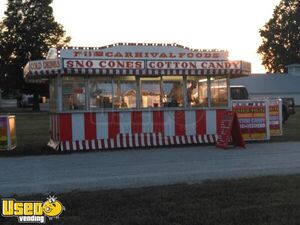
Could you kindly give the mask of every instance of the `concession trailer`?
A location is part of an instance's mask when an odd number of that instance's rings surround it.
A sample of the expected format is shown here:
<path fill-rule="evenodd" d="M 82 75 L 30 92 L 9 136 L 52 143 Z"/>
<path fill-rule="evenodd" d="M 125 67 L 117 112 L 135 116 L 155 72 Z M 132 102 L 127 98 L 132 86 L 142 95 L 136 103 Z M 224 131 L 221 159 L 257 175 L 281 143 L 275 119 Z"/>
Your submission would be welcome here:
<path fill-rule="evenodd" d="M 192 49 L 176 44 L 120 43 L 102 47 L 66 47 L 58 49 L 50 49 L 47 58 L 43 60 L 28 62 L 24 70 L 24 75 L 27 82 L 49 82 L 50 90 L 50 138 L 49 145 L 60 151 L 123 148 L 138 147 L 180 145 L 214 143 L 220 130 L 221 121 L 225 111 L 231 109 L 230 94 L 230 79 L 249 75 L 251 71 L 251 64 L 240 60 L 234 61 L 228 60 L 228 52 L 223 50 L 206 50 Z"/>

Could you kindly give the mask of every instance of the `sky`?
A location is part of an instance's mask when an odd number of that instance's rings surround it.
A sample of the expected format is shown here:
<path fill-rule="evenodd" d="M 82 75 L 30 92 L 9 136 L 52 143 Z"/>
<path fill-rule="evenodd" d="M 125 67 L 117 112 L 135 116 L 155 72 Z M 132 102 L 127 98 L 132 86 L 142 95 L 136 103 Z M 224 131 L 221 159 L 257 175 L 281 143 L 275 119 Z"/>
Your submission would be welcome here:
<path fill-rule="evenodd" d="M 229 51 L 229 60 L 242 60 L 251 62 L 252 66 L 252 73 L 264 73 L 265 71 L 261 63 L 259 55 L 256 52 L 258 47 L 261 43 L 261 38 L 259 34 L 259 30 L 272 16 L 275 6 L 279 4 L 280 0 L 161 0 L 60 0 L 53 0 L 52 5 L 56 21 L 63 25 L 68 35 L 72 37 L 71 46 L 82 46 L 99 47 L 120 42 L 141 43 L 175 43 L 195 49 L 224 49 Z M 6 7 L 7 0 L 0 0 L 0 18 L 3 18 Z"/>

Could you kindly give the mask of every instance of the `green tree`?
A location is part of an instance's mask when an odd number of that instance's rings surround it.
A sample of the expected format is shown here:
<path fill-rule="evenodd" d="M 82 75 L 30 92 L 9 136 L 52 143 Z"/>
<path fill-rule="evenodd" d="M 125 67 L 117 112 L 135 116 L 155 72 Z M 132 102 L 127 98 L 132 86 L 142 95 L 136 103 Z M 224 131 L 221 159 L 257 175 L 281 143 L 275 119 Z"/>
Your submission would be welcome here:
<path fill-rule="evenodd" d="M 284 72 L 286 66 L 290 64 L 296 63 L 300 63 L 300 0 L 281 0 L 279 4 L 275 8 L 273 13 L 273 17 L 260 29 L 260 34 L 262 38 L 262 43 L 259 47 L 257 52 L 261 55 L 262 59 L 262 63 L 268 72 Z"/>
<path fill-rule="evenodd" d="M 70 37 L 66 36 L 62 25 L 55 21 L 53 14 L 53 10 L 51 6 L 53 0 L 8 0 L 7 7 L 3 21 L 0 24 L 0 66 L 2 70 L 1 76 L 2 80 L 13 80 L 15 84 L 8 83 L 5 85 L 12 85 L 12 88 L 19 88 L 24 86 L 23 72 L 23 68 L 29 59 L 34 60 L 43 59 L 46 55 L 50 47 L 69 44 L 70 40 Z M 30 86 L 35 98 L 34 110 L 39 110 L 38 104 L 38 92 L 45 88 L 45 86 L 34 85 Z"/>
<path fill-rule="evenodd" d="M 7 87 L 16 88 L 20 88 L 22 81 L 22 76 L 20 76 L 22 64 L 23 64 L 22 60 L 18 56 L 18 48 L 21 44 L 21 37 L 18 35 L 21 33 L 22 15 L 22 10 L 21 12 L 22 4 L 22 0 L 9 0 L 7 9 L 5 13 L 5 18 L 0 23 L 0 79 L 2 88 Z"/>

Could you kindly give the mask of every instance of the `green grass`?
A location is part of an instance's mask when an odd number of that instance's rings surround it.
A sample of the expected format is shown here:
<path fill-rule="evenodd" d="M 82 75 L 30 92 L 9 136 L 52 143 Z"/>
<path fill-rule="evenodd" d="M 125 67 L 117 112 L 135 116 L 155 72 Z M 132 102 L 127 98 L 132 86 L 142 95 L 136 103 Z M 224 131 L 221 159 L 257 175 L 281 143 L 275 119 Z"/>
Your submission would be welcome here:
<path fill-rule="evenodd" d="M 59 220 L 53 220 L 46 224 L 69 224 L 78 225 L 85 224 L 94 225 L 98 224 L 109 225 L 177 225 L 181 224 L 192 225 L 204 225 L 208 224 L 213 225 L 272 225 L 293 225 L 300 224 L 300 175 L 291 175 L 289 176 L 274 176 L 255 178 L 247 178 L 235 180 L 207 181 L 201 184 L 187 185 L 178 185 L 135 189 L 95 191 L 91 192 L 74 192 L 57 195 L 58 199 L 64 204 L 66 210 L 61 216 Z M 13 196 L 19 200 L 45 200 L 47 196 L 37 195 L 33 196 L 21 197 Z M 10 225 L 11 224 L 17 224 L 15 217 L 11 219 L 0 219 L 0 224 Z"/>
<path fill-rule="evenodd" d="M 287 121 L 283 124 L 283 136 L 273 137 L 270 139 L 273 141 L 300 141 L 300 107 L 297 107 L 296 110 L 296 114 L 290 116 Z"/>
<path fill-rule="evenodd" d="M 0 156 L 26 155 L 47 154 L 52 154 L 56 152 L 47 146 L 49 139 L 49 130 L 50 126 L 49 117 L 49 113 L 45 112 L 37 113 L 32 112 L 28 112 L 22 113 L 19 112 L 14 114 L 16 121 L 17 143 L 17 148 L 11 151 L 1 151 Z"/>

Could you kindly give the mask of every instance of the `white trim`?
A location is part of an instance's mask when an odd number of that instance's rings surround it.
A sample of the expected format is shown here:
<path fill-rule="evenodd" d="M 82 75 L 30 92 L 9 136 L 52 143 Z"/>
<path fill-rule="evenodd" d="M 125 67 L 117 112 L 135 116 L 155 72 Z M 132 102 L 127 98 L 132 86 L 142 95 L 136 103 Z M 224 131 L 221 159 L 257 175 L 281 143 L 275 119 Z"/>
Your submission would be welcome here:
<path fill-rule="evenodd" d="M 95 140 L 93 140 L 91 141 L 92 145 L 92 149 L 95 150 L 96 148 L 95 144 Z"/>

